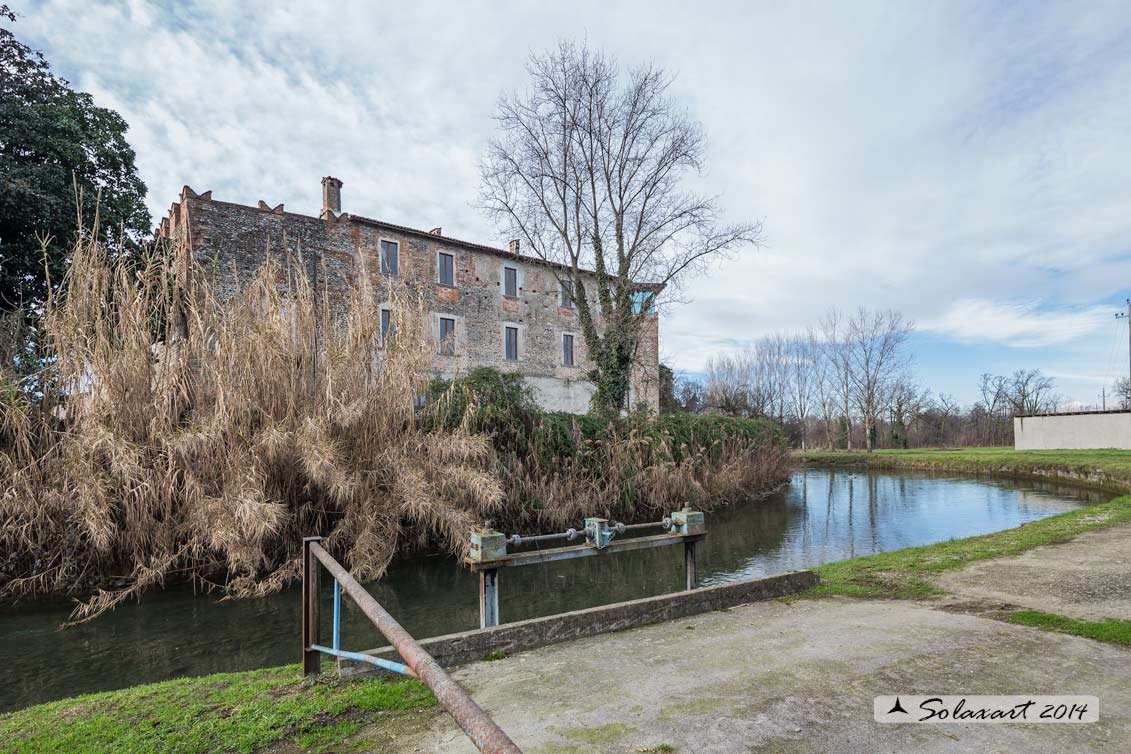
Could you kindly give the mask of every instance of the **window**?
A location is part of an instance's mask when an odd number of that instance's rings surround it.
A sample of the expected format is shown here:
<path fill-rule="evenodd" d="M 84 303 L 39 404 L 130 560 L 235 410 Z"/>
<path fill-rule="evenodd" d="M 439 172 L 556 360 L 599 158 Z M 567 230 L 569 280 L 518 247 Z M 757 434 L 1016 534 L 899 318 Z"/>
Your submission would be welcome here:
<path fill-rule="evenodd" d="M 504 296 L 513 298 L 517 297 L 517 269 L 510 267 L 504 267 Z"/>
<path fill-rule="evenodd" d="M 655 293 L 651 291 L 637 291 L 632 293 L 633 312 L 637 314 L 653 313 L 653 306 L 655 297 Z"/>
<path fill-rule="evenodd" d="M 507 326 L 505 329 L 505 359 L 508 361 L 518 361 L 518 327 Z"/>
<path fill-rule="evenodd" d="M 380 242 L 381 248 L 380 257 L 382 274 L 391 275 L 398 275 L 398 268 L 399 244 L 394 241 L 389 241 L 383 240 Z"/>
<path fill-rule="evenodd" d="M 455 286 L 454 271 L 454 255 L 441 252 L 438 256 L 438 261 L 439 283 L 443 285 Z"/>
<path fill-rule="evenodd" d="M 382 342 L 388 344 L 393 335 L 394 329 L 391 317 L 391 311 L 383 307 L 380 312 L 380 322 Z"/>
<path fill-rule="evenodd" d="M 440 317 L 439 322 L 440 354 L 454 355 L 455 351 L 455 319 Z"/>
<path fill-rule="evenodd" d="M 573 282 L 569 280 L 564 280 L 560 282 L 561 288 L 561 307 L 569 309 L 575 309 L 575 302 L 573 294 Z"/>
<path fill-rule="evenodd" d="M 571 334 L 563 334 L 562 338 L 563 358 L 563 365 L 568 366 L 574 366 L 574 336 Z"/>

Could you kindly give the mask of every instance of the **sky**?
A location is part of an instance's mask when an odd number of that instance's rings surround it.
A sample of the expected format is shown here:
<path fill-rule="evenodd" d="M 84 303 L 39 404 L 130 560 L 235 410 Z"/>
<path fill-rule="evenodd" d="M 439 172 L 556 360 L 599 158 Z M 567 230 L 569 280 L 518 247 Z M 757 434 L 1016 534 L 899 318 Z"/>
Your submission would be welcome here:
<path fill-rule="evenodd" d="M 728 220 L 763 222 L 766 247 L 741 250 L 691 281 L 661 321 L 661 358 L 681 371 L 700 372 L 709 356 L 773 332 L 803 331 L 831 308 L 893 307 L 916 323 L 910 345 L 919 382 L 968 404 L 977 398 L 978 375 L 1039 367 L 1069 402 L 1100 403 L 1100 390 L 1128 371 L 1127 323 L 1114 318 L 1131 292 L 1131 3 L 734 2 L 408 3 L 215 0 L 156 3 L 139 0 L 6 0 L 20 16 L 16 36 L 44 52 L 58 73 L 125 117 L 155 223 L 186 184 L 226 202 L 286 204 L 288 211 L 318 214 L 322 175 L 343 179 L 343 210 L 415 227 L 442 226 L 447 236 L 503 245 L 507 241 L 476 206 L 479 159 L 496 128 L 492 117 L 499 95 L 524 89 L 527 59 L 564 39 L 583 40 L 630 65 L 652 61 L 675 76 L 671 92 L 707 132 L 706 168 L 694 186 L 717 196 Z"/>

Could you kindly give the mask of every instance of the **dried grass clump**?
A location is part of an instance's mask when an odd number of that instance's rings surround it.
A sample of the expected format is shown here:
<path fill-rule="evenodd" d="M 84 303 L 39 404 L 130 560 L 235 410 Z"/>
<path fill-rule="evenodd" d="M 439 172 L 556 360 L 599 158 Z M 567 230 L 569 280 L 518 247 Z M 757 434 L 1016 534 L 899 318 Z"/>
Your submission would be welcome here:
<path fill-rule="evenodd" d="M 703 511 L 735 503 L 750 502 L 778 490 L 788 479 L 789 462 L 783 445 L 773 436 L 753 438 L 733 436 L 700 442 L 683 440 L 664 429 L 661 421 L 651 418 L 608 423 L 598 439 L 586 439 L 578 430 L 575 453 L 537 453 L 509 457 L 504 478 L 505 495 L 509 503 L 522 501 L 517 507 L 531 529 L 580 521 L 583 516 L 597 515 L 628 522 L 655 520 L 686 504 Z"/>
<path fill-rule="evenodd" d="M 433 356 L 421 300 L 394 300 L 395 339 L 381 343 L 380 310 L 364 276 L 345 301 L 314 291 L 302 257 L 272 259 L 224 301 L 185 247 L 161 247 L 132 267 L 109 258 L 104 248 L 80 232 L 71 265 L 29 337 L 19 314 L 0 318 L 0 600 L 52 593 L 91 594 L 74 612 L 73 620 L 87 620 L 172 577 L 237 597 L 269 594 L 299 577 L 301 537 L 313 534 L 361 580 L 379 578 L 397 551 L 427 547 L 462 552 L 468 528 L 488 518 L 507 531 L 547 531 L 580 524 L 588 514 L 630 521 L 650 520 L 687 502 L 703 510 L 760 496 L 784 483 L 788 465 L 779 428 L 767 422 L 686 415 L 606 419 L 540 412 L 518 377 L 484 369 L 441 387 L 428 379 Z M 27 344 L 37 343 L 44 368 L 30 376 L 10 365 L 30 363 Z M 421 409 L 416 398 L 427 393 L 430 401 Z"/>
<path fill-rule="evenodd" d="M 598 515 L 628 522 L 652 520 L 687 503 L 703 511 L 724 505 L 755 500 L 780 488 L 789 478 L 790 464 L 781 427 L 767 420 L 710 416 L 637 414 L 614 418 L 541 411 L 518 376 L 480 367 L 452 384 L 436 380 L 431 387 L 449 403 L 434 415 L 451 427 L 464 426 L 491 437 L 497 457 L 497 473 L 504 489 L 504 503 L 496 521 L 509 530 L 543 531 L 580 524 L 583 517 Z"/>
<path fill-rule="evenodd" d="M 380 312 L 365 284 L 341 302 L 315 294 L 301 258 L 272 259 L 232 297 L 222 302 L 185 248 L 161 249 L 132 269 L 110 260 L 102 246 L 81 234 L 66 278 L 49 301 L 41 323 L 46 367 L 35 391 L 16 389 L 9 378 L 0 383 L 0 598 L 80 590 L 120 577 L 113 591 L 101 590 L 75 610 L 74 620 L 86 620 L 176 574 L 236 597 L 270 593 L 298 576 L 301 537 L 321 533 L 325 545 L 361 580 L 379 577 L 406 538 L 461 551 L 467 528 L 499 509 L 503 497 L 489 440 L 463 426 L 439 427 L 413 405 L 423 388 L 431 356 L 421 332 L 420 301 L 397 302 L 395 342 L 381 349 Z"/>

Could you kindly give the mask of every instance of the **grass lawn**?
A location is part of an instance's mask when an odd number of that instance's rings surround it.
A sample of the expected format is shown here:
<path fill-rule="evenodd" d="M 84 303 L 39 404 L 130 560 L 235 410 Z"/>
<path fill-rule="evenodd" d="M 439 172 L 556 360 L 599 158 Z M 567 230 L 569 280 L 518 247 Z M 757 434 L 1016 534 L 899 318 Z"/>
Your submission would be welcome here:
<path fill-rule="evenodd" d="M 1021 610 L 1010 613 L 1008 620 L 1015 623 L 1081 636 L 1097 640 L 1127 645 L 1131 645 L 1131 622 L 1115 619 L 1109 619 L 1101 621 L 1082 621 L 1059 615 L 1030 610 Z"/>
<path fill-rule="evenodd" d="M 370 678 L 344 681 L 329 677 L 315 682 L 302 682 L 298 665 L 253 671 L 187 678 L 70 698 L 0 715 L 0 753 L 23 754 L 200 754 L 215 752 L 253 752 L 285 739 L 301 750 L 319 751 L 341 741 L 384 712 L 435 704 L 431 693 L 418 680 Z"/>

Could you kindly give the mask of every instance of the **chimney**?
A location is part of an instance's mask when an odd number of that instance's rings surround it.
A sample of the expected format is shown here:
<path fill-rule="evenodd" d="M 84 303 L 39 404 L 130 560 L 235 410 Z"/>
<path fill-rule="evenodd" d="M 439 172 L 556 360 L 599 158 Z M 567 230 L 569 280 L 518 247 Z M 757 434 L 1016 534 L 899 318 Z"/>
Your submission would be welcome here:
<path fill-rule="evenodd" d="M 327 176 L 322 179 L 323 193 L 323 204 L 322 215 L 324 219 L 328 211 L 336 216 L 341 214 L 341 189 L 343 184 L 341 180 L 330 176 Z"/>
<path fill-rule="evenodd" d="M 509 241 L 508 248 L 510 253 L 514 255 L 518 255 L 520 251 L 520 239 L 513 239 Z"/>
<path fill-rule="evenodd" d="M 440 236 L 442 235 L 442 227 L 434 227 L 429 232 L 431 235 Z"/>

